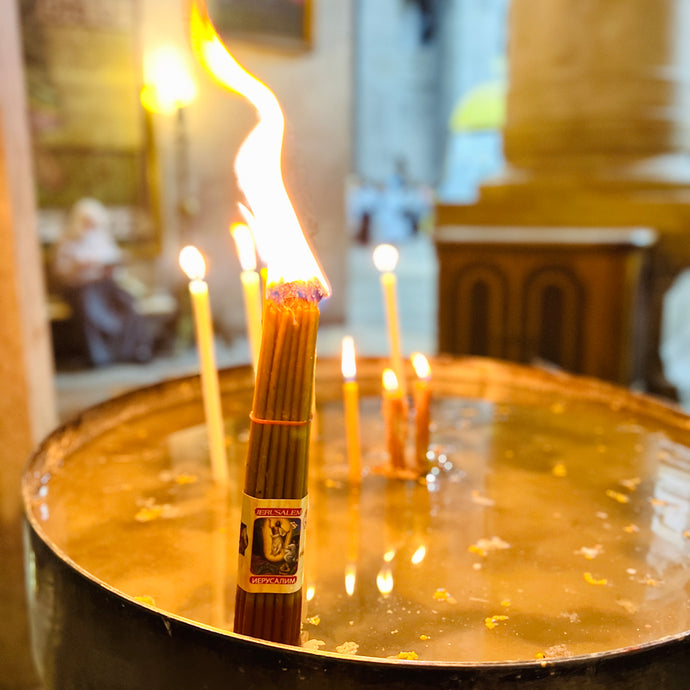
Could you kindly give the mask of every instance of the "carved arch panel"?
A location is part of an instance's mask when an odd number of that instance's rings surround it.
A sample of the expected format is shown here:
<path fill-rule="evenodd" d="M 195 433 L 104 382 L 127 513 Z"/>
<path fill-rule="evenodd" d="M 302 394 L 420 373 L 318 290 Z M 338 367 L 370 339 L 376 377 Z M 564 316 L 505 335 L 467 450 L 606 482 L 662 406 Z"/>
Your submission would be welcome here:
<path fill-rule="evenodd" d="M 523 352 L 523 361 L 529 361 L 538 358 L 548 361 L 570 371 L 578 372 L 582 371 L 583 360 L 585 293 L 584 287 L 578 278 L 572 271 L 562 267 L 552 266 L 538 269 L 527 275 L 524 283 L 522 312 L 524 325 Z"/>
<path fill-rule="evenodd" d="M 457 331 L 453 334 L 454 342 L 459 343 L 461 352 L 474 355 L 502 358 L 506 357 L 506 337 L 508 305 L 508 280 L 498 266 L 481 263 L 464 266 L 456 275 L 454 294 L 456 296 L 453 322 Z"/>

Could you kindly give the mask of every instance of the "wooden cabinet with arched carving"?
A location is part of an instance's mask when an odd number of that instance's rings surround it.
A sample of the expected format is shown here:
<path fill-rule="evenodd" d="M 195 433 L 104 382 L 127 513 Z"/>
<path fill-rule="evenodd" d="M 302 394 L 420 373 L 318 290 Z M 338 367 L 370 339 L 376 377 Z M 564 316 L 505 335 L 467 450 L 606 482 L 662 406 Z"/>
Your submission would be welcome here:
<path fill-rule="evenodd" d="M 638 228 L 540 228 L 445 226 L 436 229 L 435 237 L 439 263 L 439 352 L 448 354 L 487 356 L 522 362 L 540 361 L 577 373 L 595 376 L 628 385 L 644 379 L 644 328 L 647 303 L 645 280 L 647 259 L 656 239 L 654 231 Z"/>

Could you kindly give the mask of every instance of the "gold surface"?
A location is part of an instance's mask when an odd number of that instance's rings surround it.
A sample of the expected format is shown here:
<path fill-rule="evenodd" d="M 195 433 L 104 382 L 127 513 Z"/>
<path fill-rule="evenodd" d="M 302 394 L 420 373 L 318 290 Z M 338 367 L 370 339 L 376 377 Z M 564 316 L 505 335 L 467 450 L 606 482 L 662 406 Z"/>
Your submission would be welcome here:
<path fill-rule="evenodd" d="M 426 482 L 391 480 L 365 472 L 386 459 L 377 387 L 383 362 L 369 359 L 361 364 L 364 480 L 358 493 L 348 487 L 338 363 L 321 362 L 317 375 L 317 411 L 311 457 L 310 494 L 305 590 L 314 594 L 305 605 L 304 638 L 326 652 L 357 648 L 359 655 L 386 657 L 414 652 L 420 660 L 497 661 L 586 654 L 632 646 L 687 631 L 690 620 L 688 601 L 690 486 L 688 417 L 651 400 L 596 381 L 482 360 L 432 362 L 436 395 L 432 409 L 431 470 Z M 232 622 L 241 489 L 251 391 L 250 369 L 226 370 L 221 378 L 231 474 L 229 501 L 211 484 L 198 390 L 189 382 L 111 402 L 49 450 L 29 486 L 36 525 L 79 567 L 130 597 L 151 597 L 156 607 L 191 620 L 227 629 Z"/>

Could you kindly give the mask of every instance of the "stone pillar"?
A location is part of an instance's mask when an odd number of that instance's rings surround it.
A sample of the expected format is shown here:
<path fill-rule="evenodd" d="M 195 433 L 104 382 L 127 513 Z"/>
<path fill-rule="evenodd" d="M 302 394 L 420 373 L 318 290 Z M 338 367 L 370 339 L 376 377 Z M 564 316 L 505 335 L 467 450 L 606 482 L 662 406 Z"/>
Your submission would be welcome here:
<path fill-rule="evenodd" d="M 0 7 L 0 113 L 0 380 L 3 384 L 0 399 L 0 441 L 2 464 L 0 472 L 0 517 L 4 522 L 18 515 L 20 503 L 20 474 L 30 453 L 57 422 L 53 370 L 40 251 L 38 240 L 29 133 L 26 117 L 26 103 L 21 52 L 21 38 L 15 2 L 2 2 Z"/>
<path fill-rule="evenodd" d="M 659 239 L 644 294 L 649 300 L 647 387 L 655 393 L 674 394 L 665 381 L 658 355 L 663 297 L 679 272 L 690 265 L 690 47 L 683 32 L 690 22 L 690 0 L 511 0 L 509 22 L 509 90 L 504 138 L 505 170 L 482 185 L 477 203 L 469 205 L 446 203 L 437 204 L 437 225 L 547 227 L 553 232 L 556 227 L 645 227 L 655 230 Z"/>
<path fill-rule="evenodd" d="M 503 184 L 571 185 L 579 181 L 591 185 L 648 189 L 690 185 L 690 48 L 682 29 L 690 24 L 690 2 L 686 0 L 512 0 L 510 14 L 509 69 L 510 73 L 504 148 L 509 166 Z"/>
<path fill-rule="evenodd" d="M 29 136 L 18 15 L 18 0 L 0 1 L 0 178 L 0 590 L 3 602 L 0 626 L 0 648 L 4 650 L 2 678 L 8 687 L 33 688 L 39 685 L 31 660 L 25 594 L 21 531 L 21 505 L 20 482 L 22 470 L 31 452 L 57 422 L 52 361 L 37 229 Z"/>

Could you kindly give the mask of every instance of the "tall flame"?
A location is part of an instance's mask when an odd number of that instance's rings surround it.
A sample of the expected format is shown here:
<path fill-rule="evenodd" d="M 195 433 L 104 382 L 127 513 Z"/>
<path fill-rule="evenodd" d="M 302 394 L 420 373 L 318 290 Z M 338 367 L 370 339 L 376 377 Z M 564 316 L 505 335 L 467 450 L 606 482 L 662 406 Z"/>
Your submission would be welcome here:
<path fill-rule="evenodd" d="M 305 237 L 284 186 L 280 165 L 284 126 L 284 119 L 279 103 L 269 88 L 239 65 L 225 47 L 212 24 L 204 1 L 191 0 L 190 27 L 192 48 L 198 60 L 221 85 L 246 97 L 258 111 L 259 121 L 242 144 L 235 159 L 235 169 L 239 186 L 245 197 L 259 232 L 269 238 L 271 245 L 268 269 L 268 283 L 318 280 L 326 297 L 330 292 L 330 286 Z"/>

